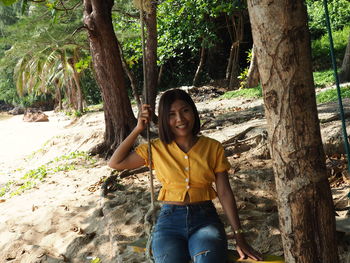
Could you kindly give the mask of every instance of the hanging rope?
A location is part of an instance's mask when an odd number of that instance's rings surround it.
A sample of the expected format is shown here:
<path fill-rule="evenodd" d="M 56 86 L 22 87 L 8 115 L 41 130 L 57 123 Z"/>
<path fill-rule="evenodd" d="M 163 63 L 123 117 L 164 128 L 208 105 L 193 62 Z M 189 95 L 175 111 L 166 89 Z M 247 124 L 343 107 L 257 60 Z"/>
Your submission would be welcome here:
<path fill-rule="evenodd" d="M 154 178 L 152 170 L 153 163 L 151 147 L 152 147 L 150 137 L 150 125 L 148 122 L 146 129 L 147 138 L 148 146 L 149 174 L 150 187 L 151 199 L 151 207 L 145 216 L 144 221 L 145 228 L 148 238 L 146 246 L 146 255 L 149 260 L 153 263 L 153 259 L 151 251 L 152 236 L 152 232 L 156 219 L 156 214 L 159 208 L 160 207 L 155 205 L 154 182 Z M 146 52 L 145 47 L 145 38 L 144 21 L 144 17 L 145 11 L 149 13 L 151 12 L 151 1 L 147 0 L 148 1 L 140 0 L 134 0 L 134 5 L 139 8 L 140 12 L 141 32 L 142 47 L 143 57 L 143 75 L 144 79 L 143 86 L 145 97 L 145 103 L 148 104 L 150 103 L 148 94 L 147 89 L 148 82 L 147 81 L 146 60 L 145 56 Z"/>
<path fill-rule="evenodd" d="M 330 47 L 330 51 L 332 63 L 334 74 L 334 79 L 335 77 L 337 91 L 339 108 L 342 125 L 343 136 L 345 149 L 347 156 L 348 170 L 349 175 L 350 173 L 350 150 L 347 132 L 346 128 L 346 124 L 343 106 L 340 87 L 339 82 L 339 77 L 338 77 L 336 61 L 334 53 L 334 47 L 332 34 L 331 29 L 330 20 L 329 16 L 327 0 L 323 0 L 324 5 L 324 9 L 325 13 L 326 23 L 329 39 Z"/>

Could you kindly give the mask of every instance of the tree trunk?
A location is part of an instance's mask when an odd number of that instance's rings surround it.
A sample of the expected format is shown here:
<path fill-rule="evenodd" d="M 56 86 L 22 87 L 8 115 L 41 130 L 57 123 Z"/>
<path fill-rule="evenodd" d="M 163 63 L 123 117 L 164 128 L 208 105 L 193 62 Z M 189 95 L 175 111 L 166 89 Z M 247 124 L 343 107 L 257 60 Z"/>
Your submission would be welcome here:
<path fill-rule="evenodd" d="M 146 56 L 146 69 L 147 85 L 146 89 L 148 94 L 149 103 L 154 110 L 153 121 L 156 121 L 155 108 L 157 92 L 158 71 L 157 66 L 157 31 L 156 8 L 156 1 L 152 1 L 151 11 L 150 13 L 146 13 L 145 17 L 145 21 L 147 29 L 147 35 L 145 48 L 146 50 L 145 58 Z"/>
<path fill-rule="evenodd" d="M 76 94 L 75 100 L 75 104 L 74 108 L 81 113 L 83 112 L 83 97 L 80 82 L 80 77 L 75 67 L 75 64 L 76 58 L 72 58 L 68 60 L 68 62 L 72 68 L 73 72 L 73 78 L 76 89 L 76 91 L 75 96 Z"/>
<path fill-rule="evenodd" d="M 247 85 L 246 83 L 247 88 L 253 88 L 259 85 L 259 73 L 258 69 L 256 53 L 254 49 L 255 49 L 254 45 L 253 44 L 252 51 L 252 55 L 250 64 L 247 76 Z"/>
<path fill-rule="evenodd" d="M 344 57 L 342 64 L 341 71 L 339 75 L 339 77 L 341 82 L 346 82 L 350 81 L 350 34 L 349 36 L 348 43 L 346 49 Z"/>
<path fill-rule="evenodd" d="M 76 105 L 77 105 L 76 100 L 76 89 L 73 78 L 69 78 L 68 87 L 67 89 L 68 97 L 69 108 L 73 108 L 71 109 L 77 110 Z"/>
<path fill-rule="evenodd" d="M 253 40 L 256 48 L 259 70 L 263 91 L 271 154 L 275 176 L 280 224 L 285 260 L 289 263 L 339 263 L 337 244 L 335 233 L 335 218 L 332 197 L 327 177 L 324 152 L 321 139 L 319 122 L 316 105 L 314 84 L 312 75 L 310 39 L 307 24 L 307 12 L 303 0 L 294 0 L 274 1 L 268 0 L 248 0 L 248 6 L 252 28 Z"/>
<path fill-rule="evenodd" d="M 204 66 L 204 64 L 206 56 L 206 48 L 204 47 L 204 43 L 202 42 L 201 52 L 200 56 L 200 60 L 193 80 L 193 84 L 191 85 L 196 86 L 198 84 L 200 73 L 201 73 Z"/>
<path fill-rule="evenodd" d="M 157 83 L 157 87 L 159 87 L 161 84 L 162 79 L 163 75 L 164 65 L 163 63 L 160 67 L 158 75 Z"/>
<path fill-rule="evenodd" d="M 61 111 L 62 109 L 62 94 L 61 89 L 57 84 L 56 82 L 56 96 L 58 103 L 58 110 Z"/>
<path fill-rule="evenodd" d="M 111 12 L 114 0 L 84 0 L 84 22 L 85 26 L 88 30 L 89 41 L 93 64 L 97 82 L 101 90 L 102 96 L 104 103 L 105 128 L 104 141 L 90 150 L 92 154 L 103 154 L 106 158 L 110 156 L 114 150 L 131 131 L 136 124 L 136 120 L 134 116 L 125 86 L 122 65 L 116 37 L 113 29 Z"/>
<path fill-rule="evenodd" d="M 121 57 L 122 64 L 124 71 L 127 75 L 129 79 L 133 95 L 134 98 L 137 104 L 138 109 L 140 112 L 141 106 L 141 100 L 139 94 L 137 90 L 137 83 L 136 79 L 134 75 L 130 70 L 125 60 L 123 53 L 122 48 L 118 40 L 118 46 Z"/>
<path fill-rule="evenodd" d="M 229 59 L 228 64 L 226 71 L 226 78 L 229 84 L 229 88 L 233 88 L 238 86 L 239 82 L 238 79 L 239 67 L 238 63 L 239 59 L 239 54 L 240 44 L 243 38 L 243 33 L 244 29 L 243 24 L 243 16 L 242 9 L 238 11 L 233 13 L 231 17 L 232 27 L 232 31 L 230 34 L 234 38 L 231 46 Z M 228 29 L 230 33 L 230 28 L 228 25 Z"/>
<path fill-rule="evenodd" d="M 75 69 L 73 64 L 73 76 L 75 85 L 77 89 L 76 90 L 76 109 L 80 112 L 82 113 L 83 111 L 83 99 L 82 92 L 81 88 L 79 75 L 77 71 Z"/>

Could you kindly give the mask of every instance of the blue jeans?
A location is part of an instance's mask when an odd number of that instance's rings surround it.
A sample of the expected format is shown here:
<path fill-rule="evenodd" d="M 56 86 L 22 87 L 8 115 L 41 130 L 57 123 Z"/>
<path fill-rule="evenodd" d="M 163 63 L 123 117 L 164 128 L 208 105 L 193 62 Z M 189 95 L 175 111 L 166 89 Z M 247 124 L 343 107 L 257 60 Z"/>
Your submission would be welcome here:
<path fill-rule="evenodd" d="M 199 204 L 187 205 L 174 205 L 164 204 L 161 209 L 152 236 L 152 251 L 154 259 L 156 263 L 187 263 L 191 260 L 196 263 L 225 263 L 227 259 L 227 240 L 223 224 L 219 218 L 215 208 L 211 201 L 207 201 Z"/>

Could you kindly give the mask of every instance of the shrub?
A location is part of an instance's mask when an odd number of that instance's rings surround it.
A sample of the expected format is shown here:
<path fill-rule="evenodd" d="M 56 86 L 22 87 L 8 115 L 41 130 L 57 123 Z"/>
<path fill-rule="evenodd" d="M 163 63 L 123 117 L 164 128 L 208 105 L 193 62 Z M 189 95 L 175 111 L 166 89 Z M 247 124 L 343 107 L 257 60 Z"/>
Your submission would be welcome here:
<path fill-rule="evenodd" d="M 329 41 L 328 34 L 325 34 L 319 39 L 312 41 L 312 58 L 313 62 L 314 70 L 322 70 L 333 67 L 330 56 L 330 46 Z M 334 47 L 337 65 L 341 65 L 344 55 L 345 51 L 348 41 L 348 37 L 350 33 L 350 27 L 348 26 L 341 30 L 333 32 L 333 37 Z"/>
<path fill-rule="evenodd" d="M 336 101 L 338 100 L 337 88 L 333 88 L 320 93 L 316 96 L 317 103 L 322 103 Z M 350 98 L 350 86 L 345 86 L 347 87 L 341 87 L 341 95 L 342 99 L 346 98 Z"/>

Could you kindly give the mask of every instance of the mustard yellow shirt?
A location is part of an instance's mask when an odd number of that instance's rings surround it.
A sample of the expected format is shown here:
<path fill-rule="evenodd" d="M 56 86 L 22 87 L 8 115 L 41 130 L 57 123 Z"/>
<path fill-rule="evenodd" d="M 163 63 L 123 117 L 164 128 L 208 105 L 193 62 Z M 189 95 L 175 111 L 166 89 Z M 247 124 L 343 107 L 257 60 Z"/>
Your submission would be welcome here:
<path fill-rule="evenodd" d="M 191 202 L 210 200 L 214 199 L 217 195 L 212 185 L 215 180 L 215 173 L 223 172 L 230 169 L 230 164 L 224 154 L 224 150 L 220 142 L 201 135 L 195 145 L 186 153 L 181 150 L 174 141 L 169 144 L 165 144 L 159 139 L 151 141 L 152 147 L 152 167 L 155 171 L 155 175 L 162 185 L 158 198 L 161 201 L 184 201 L 187 192 Z M 134 151 L 145 160 L 146 165 L 149 166 L 148 153 L 148 144 L 141 144 Z"/>

